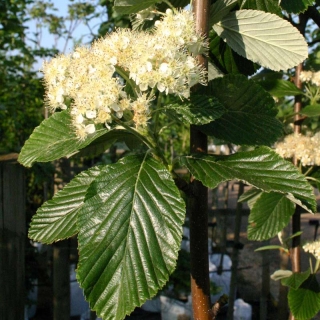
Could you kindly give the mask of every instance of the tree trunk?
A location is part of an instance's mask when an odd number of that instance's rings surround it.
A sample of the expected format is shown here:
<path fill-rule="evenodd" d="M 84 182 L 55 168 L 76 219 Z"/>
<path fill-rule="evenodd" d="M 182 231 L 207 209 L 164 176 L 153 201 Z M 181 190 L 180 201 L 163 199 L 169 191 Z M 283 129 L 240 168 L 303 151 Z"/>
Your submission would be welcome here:
<path fill-rule="evenodd" d="M 210 296 L 208 254 L 208 193 L 207 188 L 202 185 L 199 181 L 193 180 L 192 182 L 195 192 L 194 198 L 190 199 L 189 209 L 190 215 L 190 249 L 191 271 L 191 287 L 192 295 L 193 315 L 195 320 L 207 320 L 212 319 L 210 307 Z M 194 11 L 197 31 L 207 35 L 208 33 L 208 19 L 210 2 L 207 0 L 194 0 Z M 196 126 L 191 126 L 190 133 L 190 149 L 191 153 L 198 152 L 207 152 L 207 137 L 198 130 Z M 201 56 L 199 60 L 206 68 L 207 62 L 205 58 Z"/>

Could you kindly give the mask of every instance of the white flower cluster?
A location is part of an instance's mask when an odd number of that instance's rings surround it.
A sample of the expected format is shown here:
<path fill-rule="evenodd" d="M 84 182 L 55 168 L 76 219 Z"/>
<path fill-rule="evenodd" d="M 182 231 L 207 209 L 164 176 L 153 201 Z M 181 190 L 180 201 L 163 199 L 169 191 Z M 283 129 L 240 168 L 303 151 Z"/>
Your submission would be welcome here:
<path fill-rule="evenodd" d="M 205 52 L 207 44 L 203 37 L 196 33 L 194 20 L 192 12 L 183 10 L 175 13 L 168 9 L 161 20 L 157 21 L 154 29 L 150 32 L 140 32 L 124 29 L 116 31 L 97 41 L 89 48 L 79 47 L 71 55 L 61 55 L 56 57 L 49 62 L 45 62 L 42 69 L 46 88 L 46 102 L 53 111 L 57 108 L 66 109 L 66 100 L 71 101 L 71 112 L 78 137 L 83 140 L 88 134 L 95 132 L 96 124 L 103 123 L 108 127 L 115 117 L 121 119 L 126 111 L 132 115 L 131 119 L 136 127 L 145 126 L 149 118 L 149 106 L 152 99 L 152 94 L 148 94 L 147 90 L 151 89 L 188 98 L 190 94 L 190 88 L 197 83 L 206 84 L 206 75 L 204 70 L 198 63 L 194 55 Z M 118 73 L 123 70 L 136 85 L 136 97 L 129 97 L 124 90 L 123 80 L 115 76 L 118 67 Z"/>
<path fill-rule="evenodd" d="M 307 83 L 311 82 L 314 85 L 319 87 L 320 85 L 320 71 L 316 72 L 308 71 L 302 71 L 299 76 L 301 81 Z"/>
<path fill-rule="evenodd" d="M 275 151 L 284 158 L 291 158 L 294 156 L 299 160 L 303 166 L 314 166 L 312 165 L 320 166 L 320 131 L 313 136 L 307 136 L 299 134 L 291 134 L 285 137 L 284 141 L 277 143 L 275 147 Z"/>
<path fill-rule="evenodd" d="M 304 244 L 303 246 L 303 250 L 306 252 L 308 252 L 314 255 L 317 260 L 320 260 L 320 240 L 315 241 Z"/>

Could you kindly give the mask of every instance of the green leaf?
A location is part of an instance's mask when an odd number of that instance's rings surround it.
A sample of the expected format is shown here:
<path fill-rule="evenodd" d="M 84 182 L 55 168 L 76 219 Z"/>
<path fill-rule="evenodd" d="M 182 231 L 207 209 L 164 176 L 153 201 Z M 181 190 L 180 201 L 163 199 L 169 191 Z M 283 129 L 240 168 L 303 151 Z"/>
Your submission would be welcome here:
<path fill-rule="evenodd" d="M 289 81 L 285 80 L 278 79 L 274 79 L 272 80 L 260 81 L 259 83 L 265 90 L 269 92 L 272 96 L 277 97 L 294 96 L 302 94 L 302 91 L 298 88 L 297 88 L 295 84 Z"/>
<path fill-rule="evenodd" d="M 310 269 L 307 270 L 307 271 L 299 273 L 294 273 L 289 277 L 286 278 L 281 280 L 282 285 L 287 286 L 295 290 L 297 290 L 302 284 L 304 282 L 309 278 L 310 274 Z"/>
<path fill-rule="evenodd" d="M 251 61 L 241 56 L 231 49 L 228 44 L 223 41 L 217 34 L 214 30 L 211 30 L 209 37 L 210 40 L 209 45 L 209 57 L 220 70 L 225 73 L 241 74 L 246 75 L 250 75 L 254 74 L 257 70 L 259 66 L 255 64 Z"/>
<path fill-rule="evenodd" d="M 275 250 L 288 251 L 287 249 L 279 245 L 267 245 L 269 246 L 264 246 L 254 250 L 255 252 L 269 250 Z M 275 280 L 279 280 L 277 279 L 272 279 Z M 280 271 L 279 269 L 278 271 Z"/>
<path fill-rule="evenodd" d="M 80 257 L 77 275 L 79 282 L 92 309 L 96 310 L 99 316 L 110 319 L 122 319 L 135 308 L 154 295 L 167 281 L 170 273 L 174 270 L 182 236 L 182 226 L 185 215 L 185 205 L 176 186 L 170 174 L 163 165 L 148 155 L 123 157 L 118 163 L 109 165 L 109 170 L 98 177 L 88 190 L 89 198 L 81 209 L 78 216 L 79 240 L 79 251 Z"/>
<path fill-rule="evenodd" d="M 87 190 L 94 179 L 100 174 L 103 167 L 94 167 L 79 174 L 68 184 L 61 190 L 55 194 L 52 200 L 47 201 L 38 209 L 36 214 L 32 218 L 28 236 L 32 239 L 44 243 L 50 243 L 64 239 L 72 236 L 78 232 L 76 224 L 77 215 L 79 210 L 83 204 Z"/>
<path fill-rule="evenodd" d="M 47 119 L 42 122 L 33 132 L 30 137 L 26 142 L 19 155 L 18 161 L 26 167 L 30 167 L 35 162 L 47 162 L 55 160 L 65 156 L 70 156 L 74 154 L 108 131 L 106 128 L 100 129 L 87 137 L 84 141 L 80 141 L 78 137 L 75 134 L 71 127 L 71 117 L 68 110 L 55 113 Z"/>
<path fill-rule="evenodd" d="M 218 77 L 222 77 L 225 75 L 219 70 L 220 69 L 216 67 L 213 63 L 209 61 L 208 64 L 208 81 L 212 80 Z"/>
<path fill-rule="evenodd" d="M 248 9 L 259 10 L 267 12 L 274 13 L 280 16 L 282 15 L 281 11 L 281 7 L 279 5 L 279 0 L 238 0 L 239 3 L 240 1 L 240 9 Z"/>
<path fill-rule="evenodd" d="M 288 295 L 288 300 L 290 309 L 295 318 L 301 320 L 308 320 L 312 318 L 317 314 L 320 309 L 320 289 L 315 275 L 311 275 L 297 290 L 290 288 Z"/>
<path fill-rule="evenodd" d="M 293 67 L 304 61 L 308 56 L 308 46 L 304 38 L 297 29 L 288 22 L 274 14 L 267 13 L 262 11 L 254 10 L 238 10 L 240 11 L 231 12 L 220 22 L 214 25 L 213 28 L 228 44 L 235 51 L 242 56 L 257 63 L 262 66 L 276 71 L 281 70 L 285 70 Z"/>
<path fill-rule="evenodd" d="M 269 193 L 263 193 L 255 202 L 251 210 L 248 221 L 248 230 L 247 232 L 249 240 L 253 240 L 260 241 L 269 239 L 276 235 L 279 232 L 289 223 L 290 219 L 294 212 L 295 206 L 285 195 L 280 193 L 271 192 Z"/>
<path fill-rule="evenodd" d="M 282 8 L 283 9 L 289 13 L 300 13 L 306 10 L 307 10 L 308 6 L 309 6 L 313 5 L 315 1 L 313 0 L 293 0 L 295 1 L 289 0 L 281 0 L 281 2 L 280 4 Z"/>
<path fill-rule="evenodd" d="M 273 98 L 260 86 L 252 80 L 248 80 L 245 76 L 239 75 L 227 75 L 221 78 L 217 78 L 209 82 L 208 87 L 208 92 L 212 95 L 216 97 L 227 110 L 221 117 L 212 123 L 201 126 L 200 130 L 207 134 L 226 141 L 237 144 L 257 145 L 262 144 L 270 144 L 277 140 L 283 133 L 282 124 L 275 117 L 278 111 L 275 105 Z"/>
<path fill-rule="evenodd" d="M 116 142 L 125 142 L 129 149 L 135 148 L 133 147 L 139 145 L 143 142 L 132 134 L 122 129 L 114 129 L 107 132 L 95 140 L 89 145 L 82 149 L 77 154 L 78 157 L 83 157 L 88 156 L 92 158 L 106 151 L 110 146 Z"/>
<path fill-rule="evenodd" d="M 191 95 L 190 100 L 184 103 L 178 103 L 165 106 L 165 109 L 168 110 L 174 111 L 180 115 L 183 120 L 190 124 L 199 125 L 209 123 L 218 118 L 221 117 L 225 110 L 224 106 L 214 97 L 203 95 Z"/>
<path fill-rule="evenodd" d="M 267 147 L 259 147 L 252 151 L 242 152 L 227 156 L 219 156 L 200 154 L 185 156 L 179 158 L 181 164 L 187 167 L 190 172 L 196 179 L 201 181 L 206 187 L 214 188 L 221 182 L 234 179 L 241 180 L 266 192 L 276 192 L 291 196 L 303 206 L 308 212 L 315 212 L 316 208 L 316 203 L 312 188 L 303 175 L 297 169 L 293 164 L 283 159 L 271 149 Z"/>
<path fill-rule="evenodd" d="M 309 105 L 305 107 L 304 107 L 299 113 L 308 117 L 316 117 L 320 116 L 320 105 Z"/>
<path fill-rule="evenodd" d="M 210 8 L 209 23 L 209 27 L 210 27 L 214 24 L 222 20 L 226 14 L 227 15 L 237 4 L 239 0 L 218 0 L 213 4 L 212 4 Z"/>
<path fill-rule="evenodd" d="M 269 277 L 273 280 L 276 281 L 286 278 L 290 277 L 293 273 L 291 270 L 277 270 Z M 256 249 L 255 251 L 257 251 Z"/>
<path fill-rule="evenodd" d="M 124 15 L 125 14 L 129 14 L 136 13 L 149 7 L 156 4 L 158 2 L 162 2 L 158 0 L 143 0 L 145 1 L 137 0 L 115 0 L 114 5 L 114 11 L 118 14 Z"/>
<path fill-rule="evenodd" d="M 254 204 L 262 194 L 263 192 L 260 190 L 253 187 L 247 191 L 245 192 L 239 197 L 238 202 L 247 202 L 248 205 L 251 210 Z"/>

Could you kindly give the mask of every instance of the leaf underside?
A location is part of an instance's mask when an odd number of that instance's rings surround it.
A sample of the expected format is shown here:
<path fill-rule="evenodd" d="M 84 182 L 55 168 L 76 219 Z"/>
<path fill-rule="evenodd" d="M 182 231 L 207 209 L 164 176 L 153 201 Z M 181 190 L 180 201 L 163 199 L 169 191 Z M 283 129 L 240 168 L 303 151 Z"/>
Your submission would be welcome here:
<path fill-rule="evenodd" d="M 242 56 L 264 67 L 277 71 L 282 70 L 286 70 L 295 66 L 304 61 L 308 56 L 308 47 L 306 41 L 297 29 L 288 22 L 276 15 L 256 10 L 238 10 L 240 11 L 231 12 L 218 23 L 212 27 L 217 33 L 221 37 L 227 42 L 232 49 Z"/>

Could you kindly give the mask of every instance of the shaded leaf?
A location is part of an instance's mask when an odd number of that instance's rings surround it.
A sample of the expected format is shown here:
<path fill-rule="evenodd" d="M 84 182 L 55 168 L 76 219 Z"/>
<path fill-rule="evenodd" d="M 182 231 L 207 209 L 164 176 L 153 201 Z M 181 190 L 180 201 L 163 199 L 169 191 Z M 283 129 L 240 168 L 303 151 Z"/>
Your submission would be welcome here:
<path fill-rule="evenodd" d="M 112 319 L 122 319 L 136 307 L 152 297 L 167 281 L 170 273 L 174 270 L 182 236 L 182 226 L 185 215 L 185 205 L 176 186 L 170 174 L 163 165 L 148 155 L 123 157 L 118 163 L 110 165 L 108 171 L 98 177 L 88 190 L 88 198 L 78 215 L 79 241 L 79 250 L 80 256 L 77 275 L 79 282 L 92 309 L 97 311 L 98 315 Z"/>
<path fill-rule="evenodd" d="M 226 14 L 227 15 L 237 4 L 239 0 L 218 0 L 212 4 L 210 8 L 209 23 L 209 27 L 210 27 L 214 24 L 222 20 Z"/>
<path fill-rule="evenodd" d="M 291 276 L 281 280 L 282 285 L 288 286 L 289 287 L 295 290 L 297 290 L 302 284 L 304 282 L 309 278 L 310 274 L 310 269 L 307 270 L 307 271 L 299 273 L 296 272 L 291 275 Z"/>
<path fill-rule="evenodd" d="M 247 191 L 245 192 L 239 197 L 238 202 L 247 202 L 248 205 L 251 210 L 254 204 L 257 200 L 262 194 L 263 192 L 260 190 L 253 187 Z"/>
<path fill-rule="evenodd" d="M 84 141 L 80 141 L 78 137 L 75 134 L 71 127 L 71 117 L 68 110 L 55 113 L 36 127 L 30 137 L 26 142 L 19 155 L 18 161 L 26 167 L 30 167 L 35 162 L 46 162 L 55 160 L 65 156 L 69 156 L 73 155 L 99 137 L 105 134 L 108 130 L 104 128 L 98 130 L 94 133 L 89 135 Z"/>
<path fill-rule="evenodd" d="M 304 107 L 299 113 L 306 116 L 311 117 L 316 117 L 320 116 L 320 105 L 309 105 L 305 107 Z"/>
<path fill-rule="evenodd" d="M 220 38 L 214 30 L 211 30 L 209 36 L 209 56 L 212 61 L 222 72 L 227 73 L 250 75 L 254 74 L 259 67 L 259 66 L 255 64 L 251 61 L 241 56 L 231 49 L 227 43 Z"/>
<path fill-rule="evenodd" d="M 36 214 L 32 218 L 28 236 L 32 239 L 44 243 L 49 243 L 71 237 L 78 232 L 76 224 L 77 215 L 79 210 L 83 204 L 87 190 L 94 179 L 100 174 L 103 167 L 94 167 L 77 175 L 76 177 L 61 190 L 54 195 L 53 199 L 46 202 L 38 209 Z"/>
<path fill-rule="evenodd" d="M 250 212 L 248 223 L 248 229 L 247 233 L 250 240 L 256 240 L 260 241 L 269 239 L 276 235 L 279 232 L 289 223 L 290 219 L 294 212 L 295 206 L 290 200 L 286 198 L 286 195 L 279 193 L 271 192 L 269 193 L 263 193 L 255 202 Z"/>
<path fill-rule="evenodd" d="M 218 119 L 212 123 L 201 126 L 200 130 L 207 134 L 226 141 L 237 144 L 257 145 L 262 144 L 270 144 L 277 140 L 283 133 L 282 124 L 275 118 L 278 112 L 273 99 L 263 88 L 253 81 L 241 75 L 228 75 L 212 80 L 208 85 L 208 93 L 219 99 L 220 103 L 228 110 Z"/>
<path fill-rule="evenodd" d="M 232 49 L 242 56 L 257 63 L 262 66 L 276 71 L 281 70 L 285 70 L 293 67 L 304 61 L 308 56 L 308 47 L 304 38 L 296 28 L 292 26 L 289 22 L 281 18 L 276 15 L 256 10 L 238 10 L 240 11 L 231 12 L 220 22 L 212 26 L 218 35 L 224 39 Z"/>
<path fill-rule="evenodd" d="M 214 120 L 222 116 L 225 111 L 224 106 L 214 97 L 203 95 L 191 95 L 190 100 L 183 103 L 178 103 L 165 106 L 165 109 L 173 111 L 179 114 L 183 120 L 190 124 L 199 125 L 209 123 Z"/>
<path fill-rule="evenodd" d="M 242 152 L 227 156 L 219 156 L 200 154 L 185 156 L 179 158 L 181 164 L 187 167 L 190 172 L 196 179 L 201 181 L 206 187 L 214 188 L 221 182 L 235 179 L 243 181 L 260 189 L 266 192 L 276 192 L 284 194 L 287 196 L 291 195 L 302 206 L 310 212 L 315 212 L 316 208 L 316 203 L 312 188 L 304 176 L 297 169 L 293 164 L 283 159 L 271 149 L 267 147 L 259 147 L 252 151 Z"/>
<path fill-rule="evenodd" d="M 272 96 L 277 97 L 294 96 L 302 94 L 302 91 L 298 88 L 297 88 L 295 84 L 289 81 L 280 79 L 276 79 L 272 80 L 260 81 L 259 83 L 265 90 L 269 92 Z"/>
<path fill-rule="evenodd" d="M 240 1 L 240 9 L 247 9 L 260 10 L 262 11 L 276 14 L 280 16 L 282 15 L 281 11 L 281 7 L 279 5 L 279 0 L 238 0 L 239 3 Z"/>
<path fill-rule="evenodd" d="M 114 129 L 107 132 L 95 140 L 89 145 L 82 149 L 77 153 L 77 156 L 82 157 L 88 156 L 92 158 L 102 153 L 107 150 L 110 146 L 116 142 L 125 142 L 128 148 L 132 149 L 136 146 L 140 145 L 142 142 L 137 137 L 123 129 Z"/>
<path fill-rule="evenodd" d="M 149 7 L 161 1 L 157 0 L 146 0 L 142 1 L 140 0 L 115 0 L 114 5 L 114 11 L 118 14 L 124 15 L 125 14 L 129 14 L 136 13 Z"/>
<path fill-rule="evenodd" d="M 313 0 L 293 0 L 295 1 L 289 0 L 281 0 L 281 2 L 280 4 L 283 9 L 289 13 L 300 13 L 305 11 L 308 7 L 309 6 L 313 5 L 315 1 Z"/>
<path fill-rule="evenodd" d="M 290 309 L 294 317 L 300 320 L 308 320 L 312 318 L 317 314 L 320 309 L 320 289 L 315 275 L 311 275 L 298 289 L 289 288 L 288 299 Z"/>

